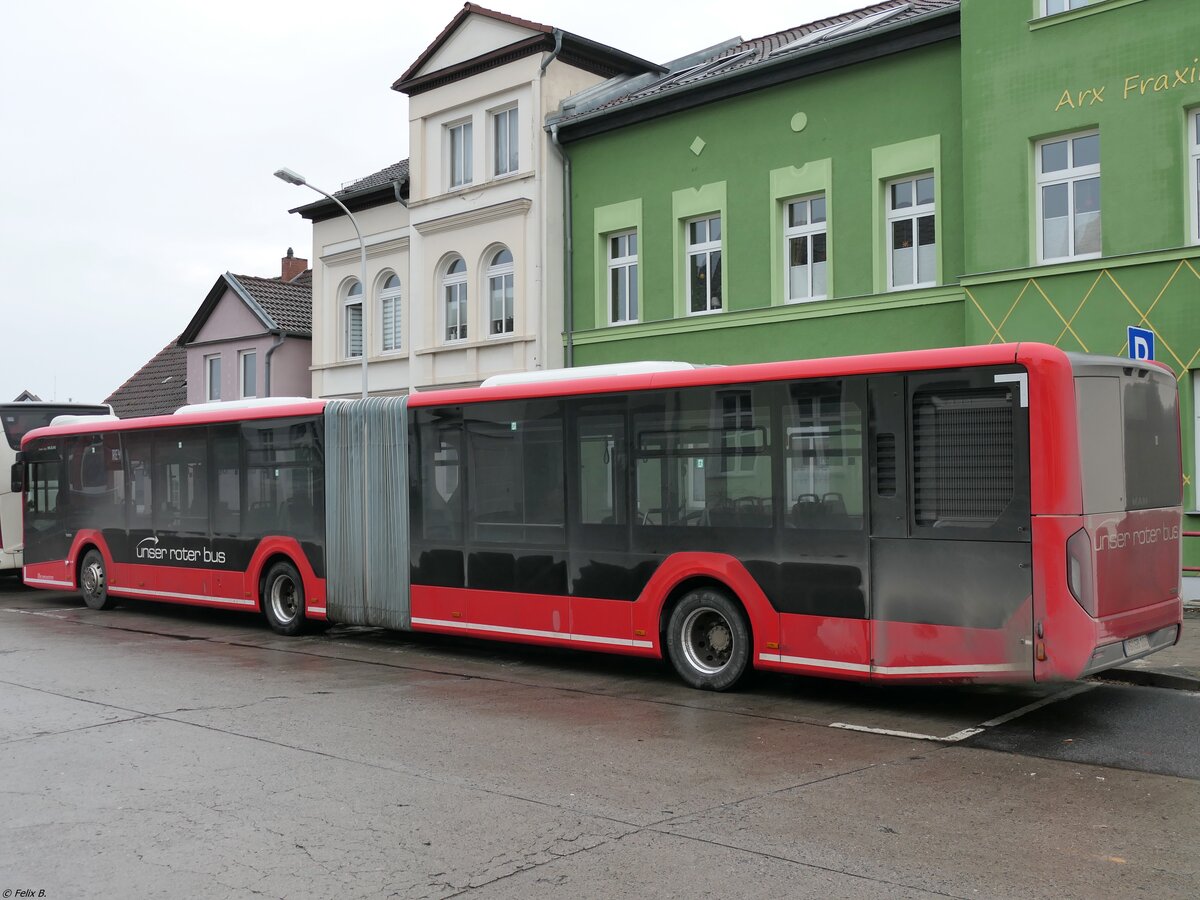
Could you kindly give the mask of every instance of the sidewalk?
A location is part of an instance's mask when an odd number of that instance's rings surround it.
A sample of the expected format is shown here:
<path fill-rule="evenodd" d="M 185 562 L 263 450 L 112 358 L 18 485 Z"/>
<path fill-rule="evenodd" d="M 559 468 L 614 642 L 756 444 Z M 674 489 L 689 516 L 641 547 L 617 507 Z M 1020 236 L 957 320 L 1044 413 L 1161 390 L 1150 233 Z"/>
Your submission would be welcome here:
<path fill-rule="evenodd" d="M 1181 690 L 1200 691 L 1200 610 L 1189 604 L 1185 609 L 1181 639 L 1176 645 L 1153 654 L 1146 658 L 1100 673 L 1096 677 L 1106 680 Z"/>

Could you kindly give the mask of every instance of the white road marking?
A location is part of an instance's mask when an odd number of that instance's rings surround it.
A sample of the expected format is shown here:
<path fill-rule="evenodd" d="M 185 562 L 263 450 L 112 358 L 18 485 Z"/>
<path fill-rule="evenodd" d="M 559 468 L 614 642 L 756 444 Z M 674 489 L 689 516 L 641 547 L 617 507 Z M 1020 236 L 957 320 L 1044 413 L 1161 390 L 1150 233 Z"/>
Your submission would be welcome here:
<path fill-rule="evenodd" d="M 912 739 L 946 743 L 956 743 L 981 733 L 989 728 L 999 726 L 1057 701 L 1065 700 L 1100 686 L 1092 683 L 1083 683 L 1061 691 L 989 720 L 976 727 L 966 728 L 947 736 L 939 736 L 837 722 L 831 723 L 828 727 Z"/>
<path fill-rule="evenodd" d="M 1008 722 L 1035 710 L 1057 701 L 1066 699 L 1091 690 L 1100 685 L 1093 683 L 1082 683 L 1039 700 L 1013 711 L 982 723 L 983 728 L 995 727 Z"/>

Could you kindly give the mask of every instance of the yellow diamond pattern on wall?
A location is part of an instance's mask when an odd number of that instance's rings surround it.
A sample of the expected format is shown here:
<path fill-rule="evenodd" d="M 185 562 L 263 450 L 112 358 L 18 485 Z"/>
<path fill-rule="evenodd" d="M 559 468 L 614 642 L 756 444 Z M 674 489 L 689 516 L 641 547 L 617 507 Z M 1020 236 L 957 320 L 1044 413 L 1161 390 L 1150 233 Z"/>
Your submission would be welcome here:
<path fill-rule="evenodd" d="M 1187 258 L 1163 264 L 1110 268 L 973 286 L 965 289 L 975 324 L 968 324 L 968 332 L 977 341 L 996 343 L 1024 340 L 1041 340 L 1067 350 L 1122 356 L 1128 353 L 1125 325 L 1149 328 L 1156 334 L 1156 358 L 1170 366 L 1181 380 L 1200 357 L 1200 273 L 1197 262 Z"/>

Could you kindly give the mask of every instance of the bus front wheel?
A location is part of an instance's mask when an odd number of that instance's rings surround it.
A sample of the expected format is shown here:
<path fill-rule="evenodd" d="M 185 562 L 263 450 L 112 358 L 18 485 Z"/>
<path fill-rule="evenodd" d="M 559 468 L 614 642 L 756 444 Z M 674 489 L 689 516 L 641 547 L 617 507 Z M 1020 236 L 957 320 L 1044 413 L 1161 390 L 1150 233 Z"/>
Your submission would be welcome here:
<path fill-rule="evenodd" d="M 280 635 L 291 636 L 300 634 L 305 628 L 303 583 L 297 570 L 291 563 L 280 561 L 271 566 L 264 581 L 263 607 L 266 618 L 271 628 Z"/>
<path fill-rule="evenodd" d="M 80 567 L 79 586 L 82 598 L 89 609 L 102 610 L 110 608 L 113 604 L 108 592 L 107 575 L 103 557 L 98 550 L 90 549 L 84 556 Z"/>
<path fill-rule="evenodd" d="M 667 651 L 673 665 L 684 681 L 693 687 L 705 690 L 723 691 L 734 687 L 746 672 L 750 659 L 750 631 L 742 608 L 722 592 L 711 588 L 700 588 L 685 595 L 672 611 L 667 628 Z"/>

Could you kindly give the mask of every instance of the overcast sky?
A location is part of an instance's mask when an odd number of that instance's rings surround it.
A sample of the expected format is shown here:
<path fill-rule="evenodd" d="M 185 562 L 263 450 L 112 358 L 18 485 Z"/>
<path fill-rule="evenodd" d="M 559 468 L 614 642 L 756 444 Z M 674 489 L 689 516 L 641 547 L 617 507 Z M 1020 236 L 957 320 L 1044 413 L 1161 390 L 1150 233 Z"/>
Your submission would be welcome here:
<path fill-rule="evenodd" d="M 275 168 L 287 165 L 328 191 L 408 156 L 407 99 L 389 87 L 462 7 L 454 1 L 306 0 L 67 0 L 6 5 L 0 36 L 0 349 L 0 403 L 28 389 L 46 399 L 99 402 L 181 332 L 222 272 L 274 276 L 289 245 L 306 258 L 311 255 L 311 231 L 303 220 L 286 212 L 316 196 L 272 178 Z M 803 0 L 796 2 L 694 0 L 684 6 L 632 0 L 505 0 L 481 4 L 578 34 L 660 63 L 732 37 L 756 37 L 866 5 L 865 0 Z"/>

